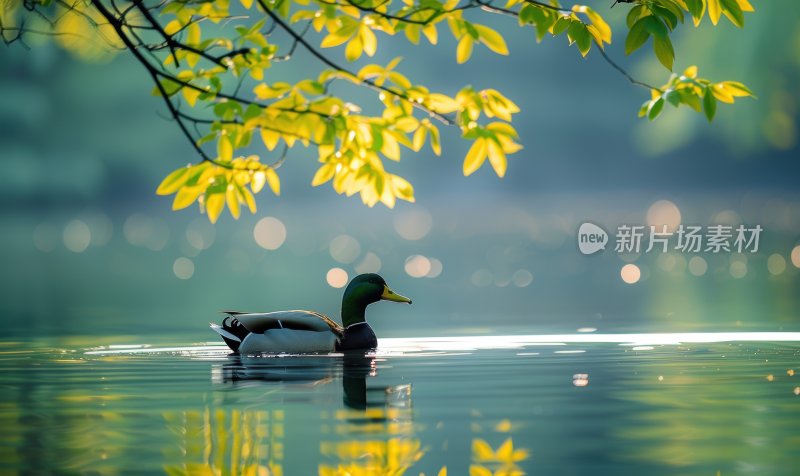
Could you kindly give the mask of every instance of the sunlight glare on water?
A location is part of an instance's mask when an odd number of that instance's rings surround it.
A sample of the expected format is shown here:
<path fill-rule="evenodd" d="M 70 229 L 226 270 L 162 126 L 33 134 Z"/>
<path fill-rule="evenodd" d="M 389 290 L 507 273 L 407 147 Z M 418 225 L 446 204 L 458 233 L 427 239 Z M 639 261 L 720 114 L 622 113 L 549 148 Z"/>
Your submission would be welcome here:
<path fill-rule="evenodd" d="M 1 451 L 5 469 L 13 473 L 49 474 L 56 472 L 81 473 L 330 475 L 437 474 L 444 468 L 451 474 L 576 474 L 591 466 L 594 474 L 703 475 L 718 474 L 794 475 L 799 403 L 800 333 L 713 333 L 607 334 L 581 332 L 573 334 L 406 338 L 384 338 L 375 353 L 260 357 L 233 356 L 221 342 L 178 344 L 124 342 L 91 347 L 77 342 L 104 342 L 102 338 L 3 343 L 0 349 L 2 395 L 0 399 Z"/>

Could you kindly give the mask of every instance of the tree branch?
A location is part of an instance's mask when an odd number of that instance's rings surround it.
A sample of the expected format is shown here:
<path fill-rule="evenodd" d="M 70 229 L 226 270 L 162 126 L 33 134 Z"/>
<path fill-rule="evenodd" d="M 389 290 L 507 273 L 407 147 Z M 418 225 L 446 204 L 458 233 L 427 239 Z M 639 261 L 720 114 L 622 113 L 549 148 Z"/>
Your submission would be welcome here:
<path fill-rule="evenodd" d="M 656 87 L 635 78 L 611 58 L 600 44 L 595 39 L 593 41 L 604 61 L 621 74 L 632 84 L 649 89 L 660 90 Z M 517 11 L 495 6 L 483 0 L 473 0 L 480 5 L 482 10 L 492 13 L 500 14 L 517 17 L 519 16 L 519 12 Z M 542 7 L 551 9 L 562 12 L 568 12 L 570 11 L 555 7 L 532 0 L 524 0 L 528 3 Z"/>
<path fill-rule="evenodd" d="M 319 3 L 332 6 L 351 6 L 361 11 L 375 14 L 387 19 L 410 24 L 427 25 L 443 14 L 449 13 L 455 10 L 435 10 L 427 19 L 421 20 L 410 19 L 409 17 L 415 14 L 428 10 L 434 10 L 429 7 L 421 8 L 408 13 L 404 16 L 400 16 L 383 12 L 377 10 L 387 2 L 385 2 L 376 7 L 368 7 L 358 3 L 353 0 L 344 0 L 343 2 L 320 0 L 315 0 Z"/>
<path fill-rule="evenodd" d="M 609 55 L 605 52 L 603 48 L 598 45 L 598 49 L 602 57 L 610 66 L 616 70 L 621 74 L 631 83 L 648 89 L 661 91 L 661 89 L 644 82 L 636 79 L 609 57 Z"/>
<path fill-rule="evenodd" d="M 306 40 L 280 18 L 280 16 L 271 11 L 263 0 L 257 0 L 259 4 L 268 16 L 306 49 L 310 53 L 324 64 L 337 71 L 348 75 L 354 78 L 358 78 L 356 74 L 338 65 L 324 55 L 315 48 Z M 362 79 L 358 81 L 374 90 L 391 94 L 408 102 L 414 107 L 428 114 L 432 117 L 447 125 L 454 126 L 458 124 L 445 115 L 438 113 L 412 100 L 406 95 L 386 87 L 379 85 L 368 79 Z"/>
<path fill-rule="evenodd" d="M 183 122 L 176 107 L 169 98 L 169 96 L 158 78 L 159 73 L 142 55 L 137 48 L 126 34 L 124 30 L 122 21 L 117 18 L 102 4 L 101 0 L 91 0 L 93 4 L 98 11 L 109 23 L 113 27 L 120 39 L 127 47 L 138 61 L 145 67 L 159 90 L 171 114 L 175 119 L 182 132 L 192 144 L 194 148 L 203 160 L 215 163 L 197 143 Z"/>

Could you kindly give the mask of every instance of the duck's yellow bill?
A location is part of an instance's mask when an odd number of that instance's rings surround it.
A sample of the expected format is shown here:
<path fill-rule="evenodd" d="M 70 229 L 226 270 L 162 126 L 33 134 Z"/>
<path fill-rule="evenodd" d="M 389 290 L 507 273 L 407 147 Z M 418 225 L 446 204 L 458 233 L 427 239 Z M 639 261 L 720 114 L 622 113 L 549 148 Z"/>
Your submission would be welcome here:
<path fill-rule="evenodd" d="M 411 304 L 412 300 L 404 296 L 398 294 L 393 291 L 387 286 L 385 285 L 380 299 L 397 302 L 402 302 Z"/>

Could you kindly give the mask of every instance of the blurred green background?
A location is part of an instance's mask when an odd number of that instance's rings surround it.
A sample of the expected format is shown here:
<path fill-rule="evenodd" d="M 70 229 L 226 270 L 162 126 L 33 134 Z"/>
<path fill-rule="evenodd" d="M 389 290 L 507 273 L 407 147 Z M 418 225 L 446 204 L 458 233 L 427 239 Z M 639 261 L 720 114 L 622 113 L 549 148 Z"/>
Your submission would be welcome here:
<path fill-rule="evenodd" d="M 175 125 L 164 118 L 162 99 L 150 96 L 149 76 L 125 53 L 101 63 L 86 63 L 51 44 L 0 47 L 0 260 L 0 317 L 5 336 L 78 334 L 167 335 L 188 339 L 214 339 L 205 326 L 223 309 L 262 310 L 309 308 L 337 317 L 342 290 L 332 286 L 339 275 L 378 270 L 395 290 L 415 299 L 412 308 L 381 303 L 370 309 L 370 321 L 380 336 L 562 332 L 594 327 L 600 331 L 800 330 L 800 208 L 797 128 L 800 83 L 800 12 L 791 0 L 758 2 L 743 31 L 723 20 L 719 27 L 681 28 L 675 39 L 678 70 L 697 63 L 704 78 L 742 80 L 759 98 L 721 107 L 713 125 L 692 111 L 670 109 L 652 124 L 635 117 L 648 92 L 630 84 L 594 53 L 583 59 L 561 39 L 535 44 L 533 32 L 499 17 L 487 23 L 505 33 L 512 55 L 503 58 L 478 47 L 470 63 L 456 66 L 454 41 L 445 38 L 438 46 L 412 48 L 403 39 L 383 39 L 374 63 L 403 55 L 402 70 L 414 80 L 450 95 L 466 84 L 498 89 L 522 107 L 514 122 L 526 149 L 510 158 L 508 175 L 501 181 L 487 167 L 467 179 L 460 172 L 468 144 L 454 131 L 443 131 L 444 156 L 437 158 L 427 149 L 389 167 L 415 184 L 417 204 L 399 203 L 395 209 L 364 207 L 359 200 L 338 196 L 328 187 L 309 187 L 317 165 L 314 150 L 294 149 L 280 171 L 284 191 L 280 198 L 261 193 L 258 214 L 234 220 L 227 214 L 214 226 L 194 208 L 171 213 L 171 199 L 153 194 L 160 180 L 175 167 L 198 159 Z M 758 253 L 618 255 L 611 248 L 590 258 L 577 252 L 576 231 L 583 221 L 597 223 L 613 234 L 617 224 L 648 224 L 679 213 L 681 224 L 742 224 L 764 227 Z M 668 73 L 644 52 L 623 58 L 623 7 L 606 14 L 617 34 L 608 52 L 639 77 L 661 85 Z M 294 60 L 272 69 L 270 81 L 317 74 L 319 64 L 301 53 Z M 620 268 L 632 261 L 642 273 L 632 285 L 621 280 Z M 353 98 L 366 103 L 377 100 L 368 92 L 355 91 Z"/>

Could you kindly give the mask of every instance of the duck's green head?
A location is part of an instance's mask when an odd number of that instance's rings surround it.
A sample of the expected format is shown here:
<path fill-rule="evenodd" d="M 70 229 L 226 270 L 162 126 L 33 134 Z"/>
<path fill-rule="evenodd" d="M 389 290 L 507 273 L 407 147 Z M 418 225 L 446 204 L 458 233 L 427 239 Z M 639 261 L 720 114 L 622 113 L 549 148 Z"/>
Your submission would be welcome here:
<path fill-rule="evenodd" d="M 364 321 L 364 312 L 367 305 L 383 300 L 398 302 L 402 302 L 411 304 L 411 299 L 396 293 L 389 288 L 385 281 L 380 275 L 372 273 L 358 275 L 352 279 L 345 290 L 342 303 L 342 319 L 345 326 Z"/>

